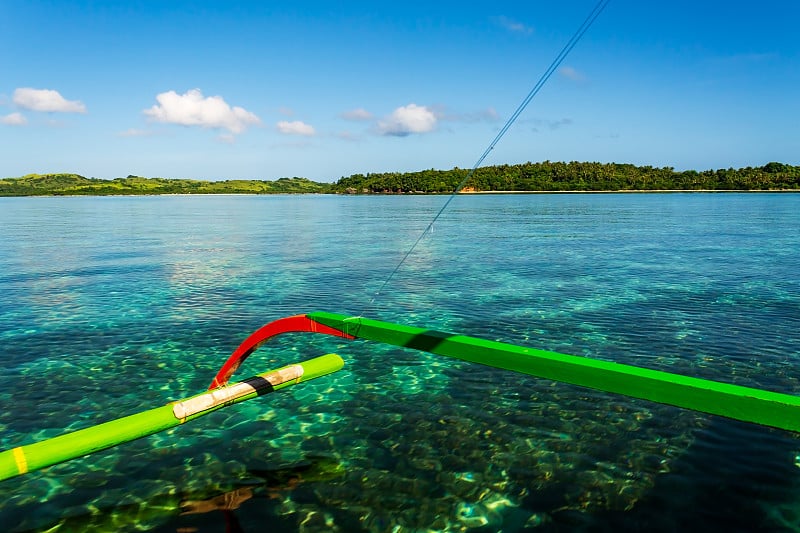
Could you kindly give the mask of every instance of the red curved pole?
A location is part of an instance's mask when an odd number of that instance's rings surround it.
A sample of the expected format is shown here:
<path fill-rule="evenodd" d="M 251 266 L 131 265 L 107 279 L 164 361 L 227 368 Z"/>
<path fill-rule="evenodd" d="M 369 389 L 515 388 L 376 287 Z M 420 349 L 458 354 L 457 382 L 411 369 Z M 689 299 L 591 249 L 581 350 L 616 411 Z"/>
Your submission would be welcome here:
<path fill-rule="evenodd" d="M 335 328 L 314 321 L 305 314 L 302 314 L 279 319 L 262 326 L 243 341 L 222 366 L 209 387 L 210 390 L 226 385 L 231 377 L 250 354 L 254 352 L 259 346 L 273 337 L 283 333 L 294 332 L 315 332 L 350 339 L 356 338 Z"/>

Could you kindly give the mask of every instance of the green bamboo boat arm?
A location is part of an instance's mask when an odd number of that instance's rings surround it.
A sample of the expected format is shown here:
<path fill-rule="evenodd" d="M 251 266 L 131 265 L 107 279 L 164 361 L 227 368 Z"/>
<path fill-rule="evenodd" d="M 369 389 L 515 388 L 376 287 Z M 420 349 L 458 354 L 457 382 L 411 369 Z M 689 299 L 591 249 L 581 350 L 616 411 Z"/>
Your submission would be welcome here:
<path fill-rule="evenodd" d="M 291 331 L 323 333 L 349 339 L 359 338 L 427 352 L 488 366 L 679 407 L 800 433 L 800 397 L 707 380 L 617 363 L 575 356 L 427 329 L 326 312 L 313 312 L 284 318 L 266 325 L 247 338 L 222 367 L 212 383 L 212 387 L 226 382 L 248 355 L 274 335 Z"/>
<path fill-rule="evenodd" d="M 194 396 L 156 408 L 35 443 L 21 446 L 0 453 L 0 481 L 108 448 L 182 424 L 232 404 L 237 403 L 335 372 L 343 367 L 344 361 L 337 354 L 329 354 L 260 374 L 238 383 Z"/>
<path fill-rule="evenodd" d="M 595 389 L 689 409 L 771 427 L 800 432 L 800 397 L 669 373 L 622 364 L 563 354 L 426 329 L 324 312 L 313 312 L 305 316 L 320 324 L 337 329 L 350 336 L 424 351 L 466 361 Z"/>

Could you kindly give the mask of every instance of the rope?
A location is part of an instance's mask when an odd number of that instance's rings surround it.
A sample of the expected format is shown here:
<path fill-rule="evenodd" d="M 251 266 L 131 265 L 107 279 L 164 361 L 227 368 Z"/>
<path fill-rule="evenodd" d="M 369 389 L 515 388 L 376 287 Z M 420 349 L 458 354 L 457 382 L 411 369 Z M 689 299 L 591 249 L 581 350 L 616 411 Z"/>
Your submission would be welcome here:
<path fill-rule="evenodd" d="M 599 0 L 592 10 L 530 91 L 472 167 L 464 178 L 456 187 L 428 225 L 419 236 L 373 296 L 363 311 L 357 316 L 363 316 L 381 294 L 425 236 L 432 231 L 434 225 L 460 191 L 474 174 L 477 169 L 506 133 L 532 100 L 587 31 L 611 0 Z"/>

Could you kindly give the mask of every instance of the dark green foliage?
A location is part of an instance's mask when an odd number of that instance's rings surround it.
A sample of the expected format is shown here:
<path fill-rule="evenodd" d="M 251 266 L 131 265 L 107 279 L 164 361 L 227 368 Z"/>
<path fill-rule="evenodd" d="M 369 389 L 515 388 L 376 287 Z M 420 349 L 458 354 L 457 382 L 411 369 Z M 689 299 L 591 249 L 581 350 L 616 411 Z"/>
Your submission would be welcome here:
<path fill-rule="evenodd" d="M 456 168 L 452 170 L 442 171 L 432 169 L 413 173 L 396 173 L 356 174 L 349 177 L 343 177 L 332 185 L 332 192 L 349 193 L 451 193 L 464 178 L 469 171 Z"/>
<path fill-rule="evenodd" d="M 701 190 L 771 190 L 800 189 L 800 167 L 773 162 L 761 167 L 753 168 L 708 170 L 700 172 L 692 170 L 677 172 L 671 167 L 637 166 L 630 164 L 584 162 L 546 162 L 513 165 L 501 165 L 478 168 L 465 185 L 464 190 L 484 192 L 499 191 L 612 191 Z M 451 193 L 467 174 L 467 170 L 455 168 L 447 171 L 428 170 L 410 173 L 357 174 L 339 179 L 331 188 L 334 193 Z"/>

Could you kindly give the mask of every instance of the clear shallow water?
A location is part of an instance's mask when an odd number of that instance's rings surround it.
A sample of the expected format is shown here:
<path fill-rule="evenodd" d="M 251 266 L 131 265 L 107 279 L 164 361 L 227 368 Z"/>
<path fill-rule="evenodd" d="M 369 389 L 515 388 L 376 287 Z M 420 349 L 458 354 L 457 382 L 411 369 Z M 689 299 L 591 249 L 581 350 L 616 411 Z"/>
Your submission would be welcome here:
<path fill-rule="evenodd" d="M 201 391 L 233 349 L 253 330 L 274 318 L 315 310 L 351 313 L 800 395 L 797 366 L 800 350 L 800 196 L 792 194 L 617 194 L 605 195 L 458 196 L 382 294 L 369 301 L 444 201 L 443 197 L 248 196 L 0 199 L 0 449 L 6 449 L 162 404 Z M 443 530 L 496 531 L 769 529 L 800 530 L 800 442 L 791 434 L 452 361 L 417 352 L 306 335 L 290 335 L 266 345 L 250 358 L 238 377 L 335 350 L 347 360 L 345 369 L 327 378 L 214 413 L 189 425 L 0 484 L 0 522 L 5 530 L 188 531 L 264 530 L 344 531 Z"/>

